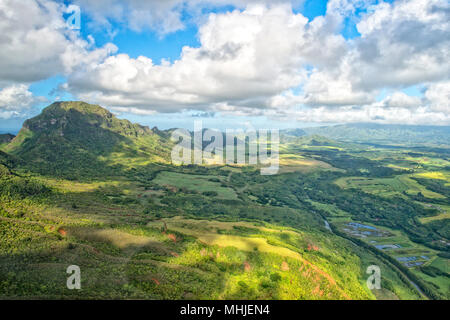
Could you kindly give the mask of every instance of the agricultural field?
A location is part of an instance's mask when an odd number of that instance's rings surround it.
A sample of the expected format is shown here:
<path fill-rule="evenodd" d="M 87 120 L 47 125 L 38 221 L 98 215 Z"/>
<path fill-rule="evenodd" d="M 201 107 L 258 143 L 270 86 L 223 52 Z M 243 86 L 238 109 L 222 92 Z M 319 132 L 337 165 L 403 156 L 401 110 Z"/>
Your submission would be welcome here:
<path fill-rule="evenodd" d="M 118 298 L 156 298 L 173 299 L 190 298 L 203 299 L 212 297 L 218 299 L 249 297 L 256 299 L 321 299 L 374 298 L 372 294 L 360 284 L 357 278 L 344 278 L 345 270 L 333 273 L 316 252 L 335 255 L 321 241 L 288 229 L 245 222 L 227 222 L 186 219 L 176 217 L 144 223 L 148 219 L 145 214 L 120 212 L 119 206 L 116 214 L 110 215 L 110 210 L 100 211 L 94 219 L 87 219 L 80 209 L 63 210 L 43 205 L 37 211 L 34 206 L 21 208 L 22 215 L 15 217 L 11 203 L 3 206 L 4 214 L 1 220 L 3 254 L 8 253 L 0 265 L 2 273 L 2 296 L 7 297 L 19 296 L 33 298 L 26 293 L 32 291 L 35 297 L 77 297 L 76 292 L 64 291 L 64 271 L 68 262 L 76 261 L 84 271 L 85 285 L 81 294 L 85 297 Z M 344 257 L 335 257 L 343 260 L 359 259 L 349 253 Z M 128 217 L 125 223 L 121 223 L 117 216 Z M 45 212 L 46 220 L 39 215 L 40 211 Z"/>
<path fill-rule="evenodd" d="M 332 170 L 333 168 L 328 164 L 312 158 L 307 158 L 303 156 L 297 154 L 281 153 L 280 156 L 280 166 L 279 173 L 300 172 L 305 172 L 312 171 L 320 169 L 327 170 Z"/>
<path fill-rule="evenodd" d="M 205 193 L 212 192 L 216 193 L 217 198 L 224 199 L 233 200 L 237 198 L 236 194 L 233 189 L 221 186 L 222 180 L 215 176 L 201 175 L 194 175 L 172 172 L 163 171 L 159 173 L 153 182 L 161 186 L 172 187 L 179 189 L 185 189 L 196 192 L 201 193 Z"/>
<path fill-rule="evenodd" d="M 338 179 L 335 183 L 342 188 L 359 189 L 372 194 L 385 197 L 401 196 L 408 195 L 416 195 L 420 192 L 425 198 L 436 199 L 445 199 L 445 196 L 427 189 L 427 188 L 411 178 L 417 175 L 401 175 L 391 178 L 376 178 L 354 177 L 347 177 Z"/>
<path fill-rule="evenodd" d="M 450 287 L 450 279 L 444 274 L 449 274 L 450 270 L 448 262 L 437 255 L 439 251 L 434 250 L 422 245 L 410 241 L 406 234 L 398 230 L 391 229 L 384 227 L 383 228 L 352 222 L 344 222 L 340 221 L 337 225 L 339 229 L 343 231 L 361 239 L 369 245 L 374 247 L 384 252 L 411 270 L 420 277 L 428 281 L 432 277 L 426 276 L 426 270 L 430 265 L 437 269 L 439 274 L 438 281 L 431 281 L 438 289 L 441 294 L 446 295 Z M 354 225 L 353 227 L 348 225 Z"/>
<path fill-rule="evenodd" d="M 168 158 L 170 132 L 146 128 L 116 118 L 100 107 L 79 103 L 56 103 L 28 122 L 26 126 L 0 153 L 0 298 L 25 299 L 369 299 L 450 299 L 449 253 L 450 242 L 448 150 L 441 148 L 367 145 L 338 141 L 315 135 L 283 135 L 280 147 L 280 171 L 273 176 L 260 175 L 260 166 L 230 165 L 172 165 Z M 82 290 L 68 290 L 66 268 L 76 264 L 82 271 Z M 381 270 L 381 289 L 369 289 L 367 285 L 367 267 L 376 265 Z M 41 124 L 63 116 L 69 123 L 55 122 L 52 130 Z"/>

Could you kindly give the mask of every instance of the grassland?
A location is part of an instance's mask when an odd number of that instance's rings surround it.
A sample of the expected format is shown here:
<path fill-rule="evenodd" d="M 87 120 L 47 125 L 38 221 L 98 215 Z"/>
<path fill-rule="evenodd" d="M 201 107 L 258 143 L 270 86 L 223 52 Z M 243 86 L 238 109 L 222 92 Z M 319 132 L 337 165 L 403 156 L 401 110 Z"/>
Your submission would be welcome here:
<path fill-rule="evenodd" d="M 262 219 L 236 219 L 232 216 L 194 217 L 195 205 L 187 214 L 188 206 L 179 206 L 178 199 L 202 197 L 203 201 L 241 201 L 247 198 L 258 205 L 253 209 L 262 213 L 267 209 L 273 211 L 276 207 L 259 204 L 262 198 L 255 192 L 259 183 L 243 178 L 248 169 L 231 167 L 202 169 L 202 174 L 184 169 L 179 172 L 161 169 L 148 184 L 119 177 L 115 180 L 82 182 L 46 177 L 29 177 L 49 187 L 51 191 L 43 198 L 26 197 L 19 201 L 4 195 L 0 222 L 2 235 L 2 264 L 0 264 L 3 297 L 88 298 L 215 299 L 238 299 L 242 298 L 269 299 L 419 299 L 420 295 L 399 278 L 394 268 L 374 255 L 325 230 L 319 230 L 312 221 L 302 223 L 295 227 L 288 227 L 292 222 L 289 216 L 280 216 L 286 223 L 267 222 Z M 401 245 L 401 249 L 389 251 L 394 257 L 405 257 L 413 255 L 428 255 L 430 259 L 424 266 L 431 265 L 444 272 L 447 260 L 437 256 L 438 252 L 413 242 L 399 230 L 383 228 L 389 232 L 389 237 L 364 239 L 370 246 L 394 243 Z M 339 228 L 345 223 L 357 220 L 354 215 L 333 204 L 310 200 L 309 204 L 317 210 L 327 212 L 328 221 Z M 65 268 L 71 264 L 79 264 L 83 271 L 83 293 L 65 290 Z M 370 292 L 365 285 L 365 268 L 374 263 L 383 268 L 383 290 Z M 441 294 L 447 294 L 448 277 L 440 275 L 433 277 L 414 267 L 412 271 L 429 283 L 433 283 Z M 275 204 L 278 200 L 273 194 L 269 201 Z M 289 177 L 281 174 L 280 182 Z M 218 194 L 203 195 L 212 190 Z M 304 159 L 300 157 L 292 157 L 295 161 Z M 247 204 L 247 211 L 253 207 Z M 290 209 L 292 213 L 300 209 Z"/>
<path fill-rule="evenodd" d="M 64 210 L 43 205 L 38 211 L 34 206 L 21 208 L 24 215 L 15 218 L 9 206 L 2 205 L 6 213 L 0 220 L 2 236 L 1 293 L 3 297 L 52 297 L 141 298 L 160 298 L 171 299 L 192 298 L 201 299 L 212 298 L 219 299 L 244 297 L 258 299 L 348 299 L 373 298 L 370 292 L 362 286 L 356 278 L 343 277 L 345 272 L 330 275 L 322 259 L 315 257 L 315 251 L 302 255 L 289 242 L 295 241 L 294 237 L 301 238 L 299 233 L 283 229 L 258 226 L 244 222 L 220 222 L 175 218 L 167 219 L 167 230 L 161 220 L 142 224 L 146 219 L 145 215 L 133 213 L 134 222 L 118 223 L 116 215 L 102 214 L 101 209 L 94 220 L 86 219 L 80 209 L 72 209 L 70 213 Z M 83 280 L 83 291 L 76 292 L 65 289 L 65 268 L 74 262 L 81 267 Z M 347 268 L 354 268 L 358 261 L 356 256 L 349 255 L 341 260 L 355 259 L 355 263 Z M 45 219 L 38 213 L 45 212 Z M 229 232 L 229 235 L 214 232 Z M 213 236 L 223 241 L 216 242 Z"/>
<path fill-rule="evenodd" d="M 429 190 L 427 188 L 411 178 L 414 175 L 400 175 L 392 178 L 376 178 L 354 177 L 346 177 L 338 179 L 335 183 L 342 188 L 347 188 L 360 189 L 366 192 L 385 197 L 402 196 L 405 194 L 416 194 L 420 193 L 425 197 L 432 199 L 445 199 L 445 196 Z"/>
<path fill-rule="evenodd" d="M 222 247 L 234 247 L 244 251 L 256 251 L 270 253 L 299 260 L 303 258 L 295 251 L 268 243 L 268 239 L 264 237 L 264 233 L 268 236 L 273 237 L 273 233 L 281 234 L 284 230 L 279 230 L 259 227 L 247 222 L 226 222 L 203 220 L 194 220 L 184 219 L 177 217 L 168 220 L 164 220 L 168 229 L 196 237 L 200 241 L 209 245 L 216 245 Z M 233 231 L 239 230 L 240 228 L 250 233 L 255 232 L 252 236 L 245 237 L 233 234 Z M 283 233 L 288 236 L 299 236 L 298 232 L 286 231 Z M 161 221 L 150 222 L 148 226 L 163 226 Z M 225 232 L 230 234 L 222 234 Z"/>
<path fill-rule="evenodd" d="M 334 169 L 330 165 L 324 162 L 312 158 L 308 158 L 297 154 L 282 153 L 284 154 L 280 154 L 280 166 L 279 173 L 300 172 L 309 172 L 320 169 L 328 169 L 326 170 Z"/>
<path fill-rule="evenodd" d="M 338 142 L 318 136 L 286 137 L 280 148 L 280 173 L 273 176 L 262 176 L 258 167 L 240 166 L 201 165 L 173 166 L 167 161 L 168 133 L 139 126 L 117 119 L 97 106 L 70 103 L 53 105 L 39 117 L 28 121 L 18 138 L 4 148 L 11 154 L 0 154 L 0 298 L 139 299 L 449 299 L 448 249 L 450 245 L 448 151 L 442 148 L 363 145 Z M 68 290 L 66 268 L 73 264 L 81 266 L 82 291 Z M 367 266 L 378 265 L 382 273 L 382 290 L 367 289 Z M 69 125 L 57 123 L 52 131 L 41 125 L 61 114 L 70 118 Z"/>
<path fill-rule="evenodd" d="M 446 212 L 441 213 L 433 216 L 428 217 L 424 217 L 420 218 L 420 222 L 423 223 L 427 223 L 435 221 L 442 220 L 450 219 L 450 210 L 448 206 L 444 206 L 446 207 Z M 443 205 L 442 207 L 444 207 Z"/>
<path fill-rule="evenodd" d="M 0 220 L 2 236 L 2 261 L 0 265 L 3 297 L 39 298 L 111 298 L 222 299 L 252 298 L 257 299 L 372 299 L 376 297 L 366 287 L 362 278 L 366 265 L 375 259 L 360 251 L 362 258 L 348 250 L 341 239 L 330 239 L 328 235 L 258 222 L 195 219 L 176 216 L 159 219 L 142 211 L 142 202 L 116 202 L 116 198 L 124 197 L 137 200 L 146 191 L 137 184 L 124 181 L 75 183 L 59 179 L 40 179 L 53 187 L 53 194 L 48 194 L 42 203 L 39 198 L 19 201 L 5 198 L 2 202 L 3 216 Z M 65 289 L 65 268 L 71 264 L 80 265 L 83 276 L 83 292 L 76 292 Z M 396 293 L 404 297 L 409 296 L 408 290 L 398 283 Z"/>
<path fill-rule="evenodd" d="M 222 187 L 220 179 L 215 176 L 201 175 L 195 175 L 172 172 L 164 171 L 158 174 L 154 181 L 157 185 L 174 187 L 180 189 L 185 189 L 193 191 L 200 193 L 209 192 L 216 192 L 218 198 L 223 199 L 233 200 L 237 198 L 236 194 L 234 190 L 226 187 Z"/>

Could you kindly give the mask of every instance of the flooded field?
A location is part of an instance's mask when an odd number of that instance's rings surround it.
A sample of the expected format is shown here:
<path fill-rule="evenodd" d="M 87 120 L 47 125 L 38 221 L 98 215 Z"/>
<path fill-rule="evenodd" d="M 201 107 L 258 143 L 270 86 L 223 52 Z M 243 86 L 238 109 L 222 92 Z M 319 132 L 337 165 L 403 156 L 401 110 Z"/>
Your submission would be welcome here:
<path fill-rule="evenodd" d="M 386 237 L 391 235 L 388 232 L 384 231 L 372 226 L 354 222 L 350 222 L 346 224 L 345 225 L 344 232 L 345 232 L 355 237 L 365 238 L 370 237 Z"/>

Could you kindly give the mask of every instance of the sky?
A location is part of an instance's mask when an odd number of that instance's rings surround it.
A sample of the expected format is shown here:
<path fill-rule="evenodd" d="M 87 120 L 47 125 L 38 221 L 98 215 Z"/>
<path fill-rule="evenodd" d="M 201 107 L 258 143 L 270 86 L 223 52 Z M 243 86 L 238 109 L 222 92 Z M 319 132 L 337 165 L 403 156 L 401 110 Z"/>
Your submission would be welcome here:
<path fill-rule="evenodd" d="M 0 0 L 0 132 L 17 132 L 24 120 L 36 115 L 46 106 L 55 101 L 78 100 L 103 106 L 121 118 L 164 129 L 179 127 L 192 128 L 195 120 L 203 120 L 204 126 L 221 129 L 251 126 L 258 128 L 289 128 L 342 123 L 367 122 L 405 124 L 450 125 L 450 2 L 446 0 L 294 0 L 95 0 L 54 1 L 50 0 Z"/>

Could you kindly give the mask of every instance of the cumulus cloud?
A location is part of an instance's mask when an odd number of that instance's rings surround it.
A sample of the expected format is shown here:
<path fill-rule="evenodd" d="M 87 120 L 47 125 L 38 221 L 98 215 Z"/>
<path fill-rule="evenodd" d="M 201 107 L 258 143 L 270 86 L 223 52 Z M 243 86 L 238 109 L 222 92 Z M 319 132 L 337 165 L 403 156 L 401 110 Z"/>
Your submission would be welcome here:
<path fill-rule="evenodd" d="M 446 81 L 444 82 L 436 83 L 429 86 L 425 93 L 425 96 L 429 103 L 430 107 L 432 111 L 442 112 L 450 115 L 450 81 Z"/>
<path fill-rule="evenodd" d="M 378 90 L 391 87 L 396 88 L 402 88 L 430 81 L 441 81 L 447 79 L 450 73 L 450 39 L 448 35 L 450 31 L 450 4 L 444 0 L 417 0 L 403 1 L 399 0 L 392 4 L 382 2 L 374 6 L 370 6 L 357 25 L 358 30 L 361 36 L 349 41 L 349 50 L 336 68 L 319 68 L 313 72 L 305 86 L 305 92 L 308 105 L 360 105 L 375 100 Z M 335 17 L 338 8 L 346 7 L 347 0 L 330 1 L 329 8 Z"/>
<path fill-rule="evenodd" d="M 14 116 L 19 116 L 30 109 L 35 103 L 44 101 L 45 99 L 42 97 L 35 97 L 29 90 L 28 86 L 21 84 L 15 84 L 6 87 L 0 90 L 0 118 L 8 119 Z"/>
<path fill-rule="evenodd" d="M 423 100 L 418 97 L 414 96 L 410 96 L 402 92 L 395 92 L 395 93 L 388 97 L 382 101 L 384 105 L 388 108 L 401 108 L 414 109 L 422 105 L 422 101 Z"/>
<path fill-rule="evenodd" d="M 77 31 L 69 29 L 63 17 L 66 7 L 62 4 L 46 0 L 25 0 L 21 1 L 7 0 L 0 0 L 0 113 L 2 118 L 8 118 L 16 116 L 24 116 L 35 103 L 42 102 L 42 97 L 34 97 L 29 88 L 29 84 L 36 81 L 43 80 L 56 75 L 68 75 L 76 69 L 83 68 L 92 64 L 98 64 L 117 49 L 114 45 L 108 44 L 101 48 L 96 48 L 93 40 L 90 36 L 88 41 L 82 39 Z"/>
<path fill-rule="evenodd" d="M 450 122 L 450 117 L 448 113 L 439 113 L 433 112 L 426 108 L 420 108 L 416 110 L 412 110 L 407 108 L 387 108 L 376 104 L 359 107 L 340 107 L 336 109 L 324 107 L 302 110 L 290 115 L 290 120 L 294 118 L 299 121 L 306 122 L 341 123 L 357 123 L 362 122 L 393 123 L 417 125 L 421 124 L 440 125 L 448 125 Z"/>
<path fill-rule="evenodd" d="M 202 9 L 207 8 L 215 8 L 230 5 L 240 8 L 245 8 L 247 5 L 264 3 L 269 5 L 280 4 L 287 4 L 299 6 L 304 0 L 296 0 L 292 1 L 286 0 L 149 0 L 98 0 L 94 1 L 86 0 L 75 0 L 74 2 L 82 7 L 93 19 L 93 24 L 112 29 L 114 23 L 119 23 L 135 31 L 143 31 L 152 30 L 162 35 L 184 29 L 186 22 L 183 18 L 183 11 L 194 17 L 194 22 L 198 22 L 202 20 Z"/>
<path fill-rule="evenodd" d="M 450 3 L 445 0 L 410 0 L 392 4 L 382 3 L 372 8 L 357 25 L 357 29 L 361 33 L 361 37 L 356 42 L 358 52 L 354 55 L 355 59 L 353 65 L 355 75 L 359 74 L 357 84 L 365 89 L 377 88 L 387 86 L 406 86 L 429 81 L 437 81 L 449 76 L 450 70 L 450 39 L 448 35 L 450 30 Z"/>
<path fill-rule="evenodd" d="M 331 65 L 330 52 L 336 55 L 344 54 L 346 44 L 342 35 L 322 33 L 325 23 L 319 21 L 309 26 L 307 18 L 300 14 L 294 14 L 290 6 L 282 5 L 269 8 L 263 5 L 250 5 L 243 11 L 237 10 L 222 14 L 211 14 L 208 20 L 199 30 L 199 39 L 201 44 L 200 48 L 184 47 L 180 59 L 174 62 L 155 65 L 151 59 L 145 57 L 131 58 L 125 54 L 109 57 L 102 63 L 73 74 L 69 79 L 67 89 L 78 94 L 80 98 L 119 105 L 130 105 L 170 112 L 186 108 L 208 108 L 212 105 L 226 103 L 246 107 L 265 108 L 269 98 L 291 88 L 302 84 L 307 76 L 307 70 L 303 66 L 307 64 Z"/>
<path fill-rule="evenodd" d="M 68 80 L 61 88 L 82 100 L 107 106 L 116 111 L 146 115 L 158 112 L 176 112 L 186 110 L 199 110 L 238 115 L 264 116 L 320 122 L 349 122 L 372 121 L 380 122 L 449 124 L 450 26 L 450 4 L 445 0 L 398 0 L 393 3 L 371 0 L 329 0 L 326 14 L 310 21 L 301 14 L 292 11 L 292 1 L 230 0 L 173 0 L 161 1 L 120 0 L 75 1 L 102 27 L 120 24 L 137 31 L 155 30 L 162 35 L 184 28 L 183 12 L 199 14 L 199 47 L 184 47 L 178 61 L 156 64 L 148 57 L 133 58 L 126 54 L 114 54 L 115 46 L 110 44 L 102 48 L 96 48 L 93 39 L 85 41 L 75 32 L 66 28 L 61 16 L 65 6 L 46 0 L 27 0 L 23 1 L 0 0 L 0 49 L 0 81 L 27 82 L 43 79 L 55 74 L 65 74 Z M 349 19 L 353 20 L 360 35 L 352 39 L 345 39 L 341 33 L 343 25 Z M 237 10 L 204 16 L 201 12 L 205 6 L 218 7 L 228 4 L 236 5 Z M 424 97 L 407 96 L 402 90 L 413 85 L 424 87 Z M 391 92 L 385 99 L 378 100 L 381 90 Z"/>
<path fill-rule="evenodd" d="M 151 59 L 142 56 L 134 59 L 125 54 L 108 57 L 103 62 L 72 73 L 65 88 L 82 99 L 134 111 L 138 110 L 165 112 L 174 112 L 188 109 L 207 110 L 238 115 L 260 115 L 279 116 L 287 112 L 300 118 L 317 119 L 321 116 L 328 121 L 332 115 L 336 121 L 403 121 L 407 118 L 423 120 L 432 113 L 440 113 L 432 118 L 445 121 L 448 110 L 448 84 L 447 80 L 450 73 L 449 45 L 449 4 L 442 0 L 424 0 L 398 1 L 392 4 L 382 2 L 376 5 L 370 0 L 351 1 L 345 0 L 331 0 L 328 4 L 327 14 L 310 21 L 301 14 L 293 12 L 290 4 L 282 3 L 268 5 L 251 3 L 243 10 L 210 15 L 198 31 L 200 44 L 198 48 L 184 47 L 180 59 L 172 63 L 166 62 L 156 66 Z M 340 33 L 344 19 L 355 14 L 356 9 L 366 9 L 356 26 L 361 36 L 347 41 Z M 426 83 L 428 87 L 425 98 L 407 96 L 401 89 L 413 85 Z M 377 101 L 380 89 L 393 88 L 395 92 L 382 101 Z"/>
<path fill-rule="evenodd" d="M 332 72 L 329 68 L 322 71 L 317 69 L 313 72 L 304 85 L 305 97 L 305 104 L 312 106 L 333 106 L 356 105 L 360 105 L 368 103 L 375 99 L 375 95 L 373 91 L 355 90 L 355 85 L 352 80 L 352 73 L 348 64 L 344 63 L 338 68 L 339 72 Z"/>
<path fill-rule="evenodd" d="M 363 15 L 357 26 L 361 36 L 347 42 L 348 50 L 336 66 L 318 67 L 311 72 L 303 87 L 303 92 L 296 97 L 290 97 L 288 101 L 281 99 L 284 113 L 290 118 L 295 117 L 302 121 L 327 122 L 358 122 L 372 121 L 385 123 L 436 124 L 450 124 L 449 84 L 450 66 L 450 39 L 448 35 L 450 31 L 450 5 L 447 1 L 435 0 L 412 0 L 410 1 L 397 1 L 393 4 L 383 3 L 368 7 L 367 13 Z M 367 7 L 367 3 L 350 2 L 345 0 L 329 1 L 327 17 L 332 16 L 334 21 L 339 21 L 343 14 L 354 11 L 355 4 Z M 376 99 L 381 89 L 391 88 L 399 90 L 417 84 L 427 85 L 424 98 L 410 96 L 398 90 L 381 101 Z M 302 102 L 305 107 L 300 107 L 300 111 L 289 108 L 289 103 Z"/>
<path fill-rule="evenodd" d="M 28 83 L 44 79 L 59 74 L 69 74 L 79 67 L 93 63 L 98 63 L 109 54 L 114 52 L 117 48 L 111 44 L 99 49 L 94 48 L 93 44 L 80 38 L 77 32 L 68 28 L 63 18 L 63 14 L 66 8 L 64 5 L 49 0 L 24 0 L 20 1 L 10 0 L 0 0 L 0 81 Z"/>
<path fill-rule="evenodd" d="M 422 125 L 448 125 L 450 122 L 450 117 L 449 113 L 443 112 L 435 112 L 426 107 L 420 107 L 413 109 L 402 107 L 388 107 L 384 104 L 379 102 L 368 105 L 360 106 L 326 107 L 324 106 L 314 108 L 306 107 L 302 107 L 298 109 L 284 110 L 276 114 L 272 114 L 272 117 L 279 120 L 284 119 L 291 121 L 295 120 L 299 122 L 318 123 L 350 123 L 373 122 L 383 124 L 390 124 L 395 123 L 399 124 Z M 270 116 L 270 113 L 265 114 Z"/>

